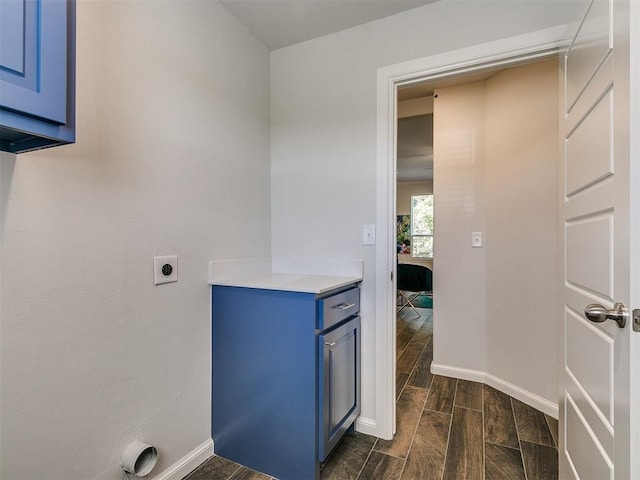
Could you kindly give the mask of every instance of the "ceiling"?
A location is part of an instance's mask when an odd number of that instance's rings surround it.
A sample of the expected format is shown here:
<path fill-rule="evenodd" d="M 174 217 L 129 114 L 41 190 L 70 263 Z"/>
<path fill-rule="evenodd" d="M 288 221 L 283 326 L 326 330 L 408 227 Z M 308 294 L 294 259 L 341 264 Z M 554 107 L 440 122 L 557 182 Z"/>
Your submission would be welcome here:
<path fill-rule="evenodd" d="M 274 50 L 330 34 L 428 4 L 438 0 L 221 0 L 222 4 L 270 50 Z"/>

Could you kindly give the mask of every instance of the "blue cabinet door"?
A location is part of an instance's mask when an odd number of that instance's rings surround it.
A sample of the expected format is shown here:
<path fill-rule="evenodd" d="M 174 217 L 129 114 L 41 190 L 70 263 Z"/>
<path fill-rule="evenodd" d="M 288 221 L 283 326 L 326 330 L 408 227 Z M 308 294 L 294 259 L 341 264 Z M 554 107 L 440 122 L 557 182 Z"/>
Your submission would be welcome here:
<path fill-rule="evenodd" d="M 360 412 L 360 317 L 356 316 L 339 327 L 318 336 L 318 350 L 320 357 L 318 361 L 320 386 L 318 399 L 319 407 L 319 460 L 324 461 L 344 434 L 351 426 Z"/>
<path fill-rule="evenodd" d="M 2 107 L 18 111 L 60 124 L 66 124 L 67 86 L 67 5 L 66 0 L 1 0 L 0 5 L 0 59 L 1 63 L 0 78 L 2 82 Z"/>
<path fill-rule="evenodd" d="M 0 0 L 0 139 L 2 150 L 17 153 L 62 143 L 68 143 L 74 140 L 74 105 L 75 3 L 65 0 Z"/>

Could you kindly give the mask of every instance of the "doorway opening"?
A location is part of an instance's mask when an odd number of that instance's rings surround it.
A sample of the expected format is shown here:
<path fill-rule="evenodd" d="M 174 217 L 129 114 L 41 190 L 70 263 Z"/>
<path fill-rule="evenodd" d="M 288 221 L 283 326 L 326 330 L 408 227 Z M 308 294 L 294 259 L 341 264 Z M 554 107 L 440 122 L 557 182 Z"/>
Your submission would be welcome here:
<path fill-rule="evenodd" d="M 398 398 L 406 385 L 428 388 L 434 374 L 484 383 L 504 391 L 504 384 L 509 383 L 506 393 L 518 387 L 549 400 L 547 409 L 534 406 L 555 415 L 555 389 L 546 385 L 555 384 L 556 349 L 540 346 L 548 342 L 547 331 L 554 328 L 553 320 L 540 320 L 520 311 L 535 299 L 544 298 L 552 303 L 556 295 L 558 216 L 557 194 L 559 157 L 557 150 L 558 126 L 558 60 L 553 58 L 483 72 L 468 79 L 464 75 L 453 81 L 426 84 L 435 107 L 431 109 L 435 127 L 425 137 L 434 138 L 431 183 L 409 182 L 401 176 L 406 137 L 403 133 L 403 96 L 417 87 L 398 90 L 398 154 L 397 211 L 399 220 L 407 204 L 407 188 L 413 188 L 417 194 L 422 187 L 436 193 L 435 221 L 425 229 L 430 236 L 410 235 L 410 253 L 400 256 L 397 271 L 397 290 L 427 290 L 434 293 L 425 312 L 413 306 L 426 306 L 419 295 L 410 305 L 413 315 L 399 306 L 396 321 L 396 371 Z M 420 198 L 432 199 L 432 195 L 411 195 L 410 234 L 421 230 L 420 210 L 415 207 Z M 420 277 L 434 281 L 412 288 L 407 282 L 408 273 L 415 284 Z M 545 330 L 545 334 L 531 333 L 527 324 L 534 324 Z M 419 333 L 406 345 L 406 337 L 419 328 Z M 417 354 L 419 359 L 413 371 L 407 371 Z M 521 372 L 533 380 L 521 381 Z M 427 251 L 429 259 L 419 258 Z M 421 269 L 430 275 L 419 275 Z M 410 374 L 405 383 L 403 374 Z"/>
<path fill-rule="evenodd" d="M 395 407 L 396 389 L 395 384 L 396 362 L 396 287 L 396 202 L 397 186 L 395 180 L 397 166 L 396 147 L 398 99 L 398 91 L 405 88 L 421 87 L 429 89 L 442 88 L 442 82 L 467 83 L 473 80 L 472 75 L 494 75 L 496 70 L 556 56 L 564 43 L 561 32 L 547 32 L 548 36 L 542 41 L 539 35 L 526 36 L 448 53 L 382 69 L 378 73 L 378 180 L 378 197 L 380 201 L 377 218 L 380 230 L 386 232 L 377 246 L 377 286 L 376 343 L 380 353 L 376 367 L 380 381 L 376 388 L 377 435 L 383 438 L 392 438 L 395 428 Z M 438 262 L 437 244 L 438 228 L 436 223 L 435 232 L 434 264 Z M 436 271 L 435 288 L 437 305 L 437 275 Z M 435 190 L 435 201 L 437 205 L 439 195 Z"/>

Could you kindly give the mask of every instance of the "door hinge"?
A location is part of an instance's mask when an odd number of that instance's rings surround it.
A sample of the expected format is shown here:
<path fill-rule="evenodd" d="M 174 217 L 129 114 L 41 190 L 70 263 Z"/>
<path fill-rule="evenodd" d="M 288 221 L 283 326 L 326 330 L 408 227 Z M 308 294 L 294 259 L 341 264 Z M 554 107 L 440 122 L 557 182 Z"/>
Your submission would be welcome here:
<path fill-rule="evenodd" d="M 393 272 L 394 271 L 391 271 L 390 274 L 390 279 L 393 283 L 393 277 L 394 279 Z"/>
<path fill-rule="evenodd" d="M 633 322 L 632 320 L 633 326 L 633 331 L 638 332 L 640 332 L 640 309 L 634 309 L 633 312 Z"/>

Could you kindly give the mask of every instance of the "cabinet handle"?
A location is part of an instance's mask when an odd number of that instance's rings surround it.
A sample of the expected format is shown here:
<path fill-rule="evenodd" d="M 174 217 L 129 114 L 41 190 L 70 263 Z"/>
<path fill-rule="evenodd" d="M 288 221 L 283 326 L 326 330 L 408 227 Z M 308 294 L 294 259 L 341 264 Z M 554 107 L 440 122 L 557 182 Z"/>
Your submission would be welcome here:
<path fill-rule="evenodd" d="M 325 342 L 324 345 L 330 347 L 334 347 L 336 344 L 336 342 L 330 342 L 332 343 Z"/>
<path fill-rule="evenodd" d="M 347 310 L 355 306 L 355 303 L 345 304 L 347 303 L 341 303 L 343 304 L 336 305 L 331 308 L 343 310 Z"/>

